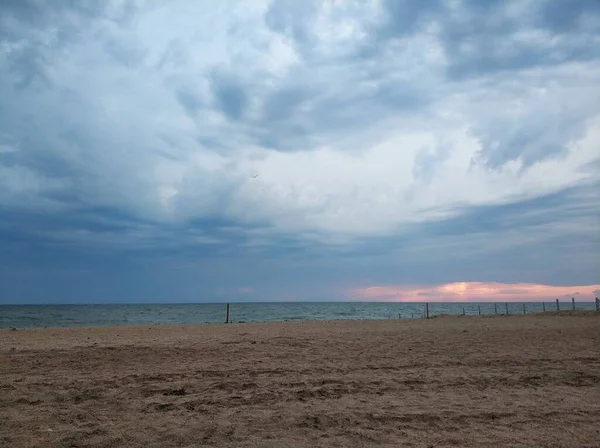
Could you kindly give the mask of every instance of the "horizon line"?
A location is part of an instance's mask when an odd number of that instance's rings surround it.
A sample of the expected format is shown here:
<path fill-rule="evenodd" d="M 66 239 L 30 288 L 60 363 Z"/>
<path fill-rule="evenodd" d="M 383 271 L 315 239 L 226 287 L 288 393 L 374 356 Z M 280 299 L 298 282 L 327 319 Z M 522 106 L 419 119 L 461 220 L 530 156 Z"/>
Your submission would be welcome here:
<path fill-rule="evenodd" d="M 321 304 L 336 304 L 345 303 L 368 304 L 460 304 L 464 305 L 473 304 L 515 303 L 513 304 L 532 303 L 569 303 L 573 303 L 573 298 L 569 299 L 565 298 L 561 299 L 558 298 L 546 300 L 492 301 L 487 300 L 479 301 L 400 301 L 370 300 L 294 300 L 290 301 L 280 300 L 256 300 L 240 301 L 233 300 L 229 301 L 209 302 L 200 301 L 196 302 L 188 301 L 190 302 L 63 302 L 57 303 L 49 302 L 7 303 L 0 303 L 0 306 L 85 306 L 108 305 L 215 305 L 238 304 L 312 304 L 316 303 Z M 574 300 L 575 303 L 595 303 L 598 297 L 586 300 Z"/>

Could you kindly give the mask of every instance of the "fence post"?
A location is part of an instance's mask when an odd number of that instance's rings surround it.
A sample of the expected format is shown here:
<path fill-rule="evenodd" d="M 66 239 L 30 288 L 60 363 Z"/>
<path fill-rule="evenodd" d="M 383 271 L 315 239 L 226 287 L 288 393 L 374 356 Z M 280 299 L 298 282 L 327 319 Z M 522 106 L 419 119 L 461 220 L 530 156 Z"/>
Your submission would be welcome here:
<path fill-rule="evenodd" d="M 228 324 L 229 323 L 230 309 L 230 305 L 228 302 L 226 305 L 226 322 L 224 323 Z"/>
<path fill-rule="evenodd" d="M 509 315 L 509 310 L 507 301 L 506 303 L 505 301 L 506 315 Z"/>
<path fill-rule="evenodd" d="M 542 302 L 543 312 L 546 312 L 545 303 L 546 302 Z"/>
<path fill-rule="evenodd" d="M 600 311 L 600 300 L 597 296 L 595 299 L 596 301 L 596 311 Z"/>
<path fill-rule="evenodd" d="M 523 314 L 526 314 L 526 306 L 524 302 L 523 305 Z"/>
<path fill-rule="evenodd" d="M 494 308 L 496 316 L 498 314 L 497 307 L 497 303 L 494 303 Z"/>
<path fill-rule="evenodd" d="M 556 307 L 557 311 L 560 311 L 559 300 L 560 299 L 556 299 Z"/>
<path fill-rule="evenodd" d="M 573 296 L 572 299 L 572 310 L 575 310 L 575 300 Z"/>
<path fill-rule="evenodd" d="M 426 303 L 426 318 L 429 319 L 429 303 Z"/>

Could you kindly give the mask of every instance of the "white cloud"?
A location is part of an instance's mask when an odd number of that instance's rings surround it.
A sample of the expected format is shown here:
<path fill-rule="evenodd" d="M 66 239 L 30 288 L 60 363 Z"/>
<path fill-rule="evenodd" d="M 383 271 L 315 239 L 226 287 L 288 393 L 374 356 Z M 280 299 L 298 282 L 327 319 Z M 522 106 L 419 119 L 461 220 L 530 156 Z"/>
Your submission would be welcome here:
<path fill-rule="evenodd" d="M 589 128 L 584 139 L 571 143 L 567 152 L 554 158 L 542 160 L 523 170 L 520 161 L 509 162 L 494 170 L 474 162 L 481 147 L 464 129 L 440 131 L 432 133 L 394 135 L 361 153 L 348 153 L 342 148 L 323 148 L 308 152 L 283 153 L 272 151 L 263 159 L 253 163 L 253 171 L 261 173 L 260 178 L 250 180 L 236 193 L 234 213 L 240 218 L 260 220 L 267 218 L 283 231 L 299 231 L 316 230 L 325 234 L 370 235 L 389 232 L 404 224 L 445 217 L 464 206 L 500 204 L 542 196 L 592 179 L 591 174 L 580 171 L 585 164 L 598 158 L 600 123 L 598 118 Z M 435 146 L 438 139 L 449 145 L 449 157 L 435 166 L 431 179 L 423 184 L 413 177 L 412 170 L 421 148 Z"/>
<path fill-rule="evenodd" d="M 405 225 L 454 216 L 465 206 L 500 204 L 537 197 L 591 181 L 592 173 L 581 168 L 598 159 L 599 127 L 596 105 L 600 92 L 597 60 L 585 60 L 559 65 L 544 64 L 522 70 L 493 72 L 463 80 L 447 79 L 451 54 L 446 52 L 439 24 L 431 23 L 400 39 L 376 42 L 381 53 L 366 57 L 371 31 L 381 18 L 382 8 L 374 2 L 314 4 L 316 10 L 298 11 L 310 18 L 302 21 L 291 13 L 280 30 L 266 23 L 267 3 L 249 1 L 228 5 L 183 1 L 163 3 L 139 3 L 132 19 L 124 23 L 102 18 L 81 23 L 77 40 L 60 41 L 55 26 L 39 27 L 29 43 L 42 42 L 43 74 L 49 85 L 33 81 L 24 89 L 13 88 L 20 69 L 3 78 L 0 112 L 12 115 L 2 119 L 0 130 L 20 146 L 19 163 L 4 161 L 10 151 L 0 150 L 2 200 L 6 204 L 23 202 L 23 193 L 44 197 L 48 192 L 63 189 L 77 195 L 82 202 L 125 209 L 130 213 L 159 221 L 181 222 L 191 219 L 222 217 L 245 223 L 264 223 L 279 233 L 298 233 L 343 242 L 354 237 L 392 234 Z M 545 39 L 550 31 L 531 28 L 516 31 L 510 38 L 547 53 L 549 44 L 564 48 L 569 35 L 561 35 L 556 42 Z M 4 42 L 1 64 L 7 64 L 23 44 L 22 38 Z M 46 159 L 64 170 L 52 176 L 43 170 Z M 274 150 L 266 141 L 290 145 L 300 151 Z M 509 47 L 498 48 L 497 58 L 511 57 Z M 290 99 L 272 100 L 279 93 L 297 92 Z M 106 17 L 122 15 L 118 3 Z M 272 104 L 272 117 L 266 117 L 265 107 Z M 301 45 L 302 32 L 309 44 Z M 462 48 L 461 59 L 470 52 Z M 428 175 L 414 177 L 424 169 Z"/>

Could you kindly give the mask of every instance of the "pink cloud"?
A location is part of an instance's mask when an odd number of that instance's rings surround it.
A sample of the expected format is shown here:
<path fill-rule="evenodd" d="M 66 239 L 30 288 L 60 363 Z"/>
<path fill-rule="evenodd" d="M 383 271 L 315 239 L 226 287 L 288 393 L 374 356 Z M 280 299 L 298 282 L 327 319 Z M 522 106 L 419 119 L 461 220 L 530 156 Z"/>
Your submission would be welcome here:
<path fill-rule="evenodd" d="M 566 286 L 556 286 L 526 283 L 518 283 L 512 284 L 492 282 L 457 282 L 434 286 L 411 286 L 401 285 L 371 286 L 352 289 L 347 291 L 348 298 L 355 300 L 378 301 L 416 302 L 433 301 L 465 301 L 481 302 L 490 301 L 546 301 L 577 296 L 577 300 L 584 301 L 592 301 L 600 288 L 600 285 Z"/>

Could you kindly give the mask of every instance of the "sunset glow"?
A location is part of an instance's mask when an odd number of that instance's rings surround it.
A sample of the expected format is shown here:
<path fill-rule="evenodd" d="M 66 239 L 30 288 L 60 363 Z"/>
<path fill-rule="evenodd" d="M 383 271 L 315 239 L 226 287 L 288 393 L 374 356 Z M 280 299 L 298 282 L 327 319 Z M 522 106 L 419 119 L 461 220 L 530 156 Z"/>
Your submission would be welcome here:
<path fill-rule="evenodd" d="M 466 302 L 503 301 L 509 302 L 563 300 L 574 298 L 579 301 L 593 301 L 600 293 L 600 285 L 566 286 L 558 286 L 524 283 L 515 283 L 457 282 L 434 286 L 409 286 L 399 285 L 373 286 L 348 290 L 349 299 L 374 301 L 422 302 L 426 301 L 435 302 L 451 302 L 462 301 Z"/>

